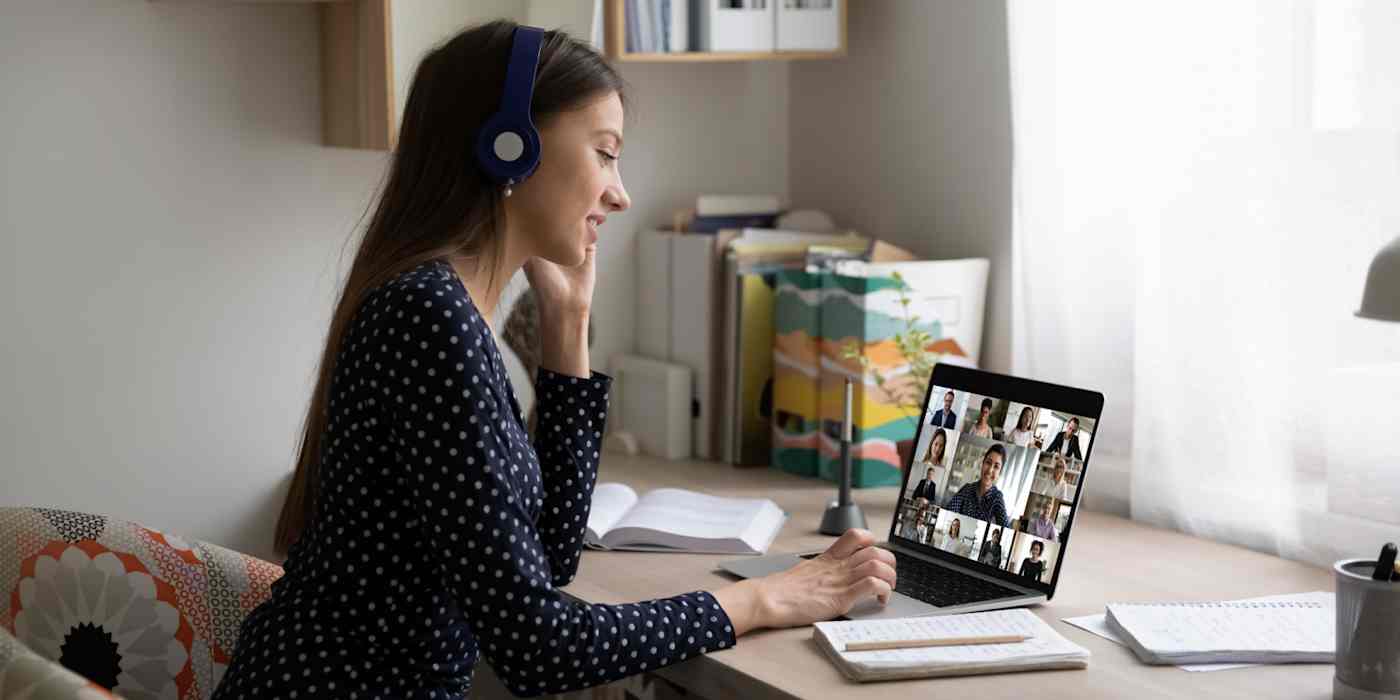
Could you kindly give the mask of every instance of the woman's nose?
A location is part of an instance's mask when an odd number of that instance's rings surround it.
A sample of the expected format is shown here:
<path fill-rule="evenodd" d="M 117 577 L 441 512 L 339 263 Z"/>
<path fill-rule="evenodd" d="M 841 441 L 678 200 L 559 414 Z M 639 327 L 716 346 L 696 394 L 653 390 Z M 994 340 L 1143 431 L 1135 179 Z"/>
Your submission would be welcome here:
<path fill-rule="evenodd" d="M 630 207 L 630 198 L 620 180 L 616 184 L 608 187 L 604 194 L 604 203 L 615 211 L 624 211 Z"/>

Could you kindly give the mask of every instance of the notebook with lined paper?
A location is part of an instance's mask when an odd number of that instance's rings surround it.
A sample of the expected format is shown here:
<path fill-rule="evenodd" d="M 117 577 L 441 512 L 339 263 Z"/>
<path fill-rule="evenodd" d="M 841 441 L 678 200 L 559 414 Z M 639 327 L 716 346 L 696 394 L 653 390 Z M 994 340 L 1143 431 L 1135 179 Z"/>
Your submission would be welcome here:
<path fill-rule="evenodd" d="M 953 615 L 855 621 L 815 622 L 813 639 L 846 676 L 857 681 L 889 680 L 907 678 L 981 674 L 1050 669 L 1081 669 L 1087 667 L 1090 652 L 1065 638 L 1034 614 L 1023 608 Z M 904 648 L 861 651 L 846 651 L 847 643 L 958 637 L 983 637 L 995 635 L 1028 635 L 1029 639 L 1016 643 Z"/>

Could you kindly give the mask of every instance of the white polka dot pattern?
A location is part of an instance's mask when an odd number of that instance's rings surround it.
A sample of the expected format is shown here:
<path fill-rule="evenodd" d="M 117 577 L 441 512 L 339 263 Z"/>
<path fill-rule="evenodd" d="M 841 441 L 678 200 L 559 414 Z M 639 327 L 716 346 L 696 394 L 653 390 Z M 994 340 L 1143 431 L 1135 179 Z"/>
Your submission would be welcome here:
<path fill-rule="evenodd" d="M 233 660 L 215 697 L 465 697 L 477 659 L 483 651 L 498 675 L 516 695 L 556 693 L 597 685 L 735 644 L 731 622 L 712 595 L 704 591 L 632 604 L 592 605 L 572 601 L 556 589 L 571 582 L 577 570 L 597 469 L 611 379 L 597 372 L 585 379 L 540 370 L 536 388 L 541 413 L 533 445 L 491 332 L 449 264 L 433 260 L 368 294 L 339 353 L 331 389 L 328 432 L 324 435 L 317 516 L 289 554 L 284 578 L 274 585 L 272 597 L 245 620 Z"/>

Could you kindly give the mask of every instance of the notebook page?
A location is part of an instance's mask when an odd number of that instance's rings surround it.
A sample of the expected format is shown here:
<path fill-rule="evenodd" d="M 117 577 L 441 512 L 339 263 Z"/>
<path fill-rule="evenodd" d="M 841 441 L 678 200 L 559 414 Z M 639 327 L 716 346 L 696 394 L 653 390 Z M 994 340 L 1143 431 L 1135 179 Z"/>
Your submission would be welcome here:
<path fill-rule="evenodd" d="M 1332 606 L 1313 601 L 1301 602 L 1233 602 L 1169 605 L 1109 604 L 1113 617 L 1147 649 L 1164 654 L 1199 651 L 1257 651 L 1278 653 L 1303 652 L 1331 653 L 1335 648 L 1335 612 Z"/>
<path fill-rule="evenodd" d="M 1088 615 L 1062 618 L 1067 623 L 1121 645 L 1123 641 L 1106 623 L 1106 615 L 1102 613 Z M 1293 594 L 1284 594 L 1244 599 L 1232 602 L 1290 601 L 1318 602 L 1329 605 L 1334 604 L 1334 594 L 1325 590 Z M 1190 672 L 1209 672 L 1254 666 L 1259 664 L 1243 663 L 1222 663 L 1218 664 L 1178 664 L 1177 667 Z"/>
<path fill-rule="evenodd" d="M 680 489 L 663 488 L 651 491 L 644 495 L 621 520 L 614 524 L 614 528 L 643 528 L 703 539 L 740 538 L 763 509 L 766 499 L 743 499 L 718 497 Z"/>
<path fill-rule="evenodd" d="M 819 622 L 815 624 L 847 662 L 869 668 L 936 667 L 958 665 L 991 665 L 1014 660 L 1065 656 L 1088 657 L 1088 651 L 1066 639 L 1025 608 L 954 615 L 860 621 Z M 861 651 L 844 651 L 846 643 L 922 638 L 1001 635 L 1005 634 L 1032 635 L 1032 639 L 1020 643 L 911 648 Z"/>

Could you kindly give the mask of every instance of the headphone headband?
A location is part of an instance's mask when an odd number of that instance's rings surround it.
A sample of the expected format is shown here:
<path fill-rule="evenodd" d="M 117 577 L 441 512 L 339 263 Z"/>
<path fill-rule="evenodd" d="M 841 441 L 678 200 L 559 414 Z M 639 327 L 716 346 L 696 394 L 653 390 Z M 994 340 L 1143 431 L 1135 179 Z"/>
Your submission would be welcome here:
<path fill-rule="evenodd" d="M 534 85 L 544 30 L 536 27 L 520 25 L 514 31 L 500 107 L 484 124 L 477 139 L 475 153 L 476 159 L 487 176 L 498 184 L 507 185 L 518 184 L 531 175 L 539 163 L 540 149 L 539 137 L 530 116 Z"/>

